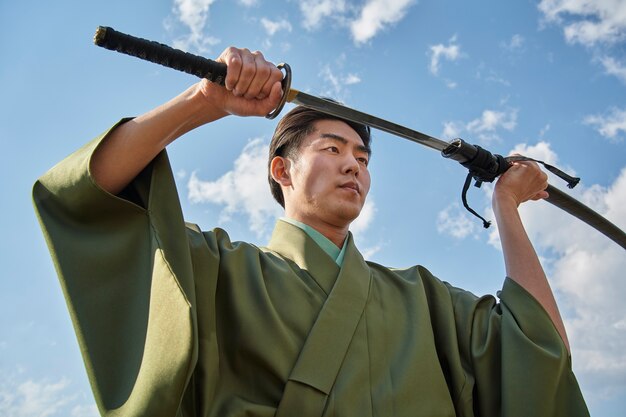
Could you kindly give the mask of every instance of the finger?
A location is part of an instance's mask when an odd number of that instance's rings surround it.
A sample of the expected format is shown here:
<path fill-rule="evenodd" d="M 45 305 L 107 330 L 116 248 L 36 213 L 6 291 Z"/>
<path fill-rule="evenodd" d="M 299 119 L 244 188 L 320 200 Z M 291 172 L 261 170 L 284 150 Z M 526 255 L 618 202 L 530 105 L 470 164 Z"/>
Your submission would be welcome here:
<path fill-rule="evenodd" d="M 544 191 L 541 191 L 533 196 L 533 197 L 530 199 L 535 201 L 548 198 L 549 196 L 548 192 Z"/>
<path fill-rule="evenodd" d="M 230 47 L 225 49 L 217 60 L 219 62 L 225 63 L 227 66 L 227 74 L 225 80 L 225 86 L 228 91 L 232 91 L 237 83 L 239 78 L 242 66 L 242 61 L 240 51 L 238 48 Z"/>
<path fill-rule="evenodd" d="M 282 87 L 280 82 L 276 82 L 271 89 L 269 95 L 263 99 L 253 100 L 258 104 L 259 110 L 259 115 L 266 115 L 276 108 L 281 100 L 282 94 Z"/>
<path fill-rule="evenodd" d="M 233 94 L 236 96 L 243 96 L 247 91 L 256 73 L 256 65 L 254 57 L 251 52 L 247 49 L 242 49 L 241 52 L 242 65 L 238 80 L 233 90 Z"/>
<path fill-rule="evenodd" d="M 271 94 L 273 88 L 276 82 L 282 82 L 283 78 L 283 73 L 275 66 L 271 63 L 270 70 L 270 74 L 268 78 L 263 86 L 259 95 L 257 98 L 263 98 Z"/>
<path fill-rule="evenodd" d="M 271 68 L 272 64 L 266 61 L 263 56 L 260 52 L 256 51 L 257 52 L 252 53 L 254 59 L 256 71 L 252 80 L 246 92 L 245 93 L 245 97 L 249 99 L 256 98 L 261 94 L 262 89 L 269 78 L 271 74 Z"/>
<path fill-rule="evenodd" d="M 269 94 L 268 101 L 271 106 L 271 107 L 270 111 L 276 108 L 278 105 L 282 97 L 283 92 L 282 90 L 282 86 L 280 81 L 276 81 L 273 85 L 271 89 Z"/>

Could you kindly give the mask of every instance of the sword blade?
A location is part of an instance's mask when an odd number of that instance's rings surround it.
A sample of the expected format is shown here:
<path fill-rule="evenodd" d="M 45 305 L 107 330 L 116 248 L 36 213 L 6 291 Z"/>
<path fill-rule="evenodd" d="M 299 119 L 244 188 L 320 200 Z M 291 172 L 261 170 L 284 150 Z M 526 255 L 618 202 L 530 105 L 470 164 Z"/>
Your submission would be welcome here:
<path fill-rule="evenodd" d="M 292 88 L 287 93 L 287 102 L 303 106 L 331 115 L 357 123 L 367 125 L 371 127 L 412 141 L 441 152 L 449 145 L 449 143 L 439 139 L 409 128 L 354 109 L 350 108 L 329 100 L 304 93 Z"/>
<path fill-rule="evenodd" d="M 227 69 L 225 64 L 187 53 L 156 42 L 131 36 L 107 27 L 99 27 L 93 41 L 99 46 L 195 75 L 223 85 Z M 426 134 L 344 106 L 335 102 L 307 94 L 291 88 L 291 79 L 289 66 L 285 65 L 288 75 L 283 89 L 287 92 L 284 100 L 354 122 L 363 124 L 412 141 L 440 152 L 446 157 L 464 164 L 467 155 L 452 153 L 456 148 L 455 142 L 446 142 Z M 549 186 L 550 197 L 547 201 L 587 223 L 626 249 L 626 233 L 603 217 L 575 199 L 553 187 Z M 271 116 L 275 117 L 282 108 L 284 101 Z"/>

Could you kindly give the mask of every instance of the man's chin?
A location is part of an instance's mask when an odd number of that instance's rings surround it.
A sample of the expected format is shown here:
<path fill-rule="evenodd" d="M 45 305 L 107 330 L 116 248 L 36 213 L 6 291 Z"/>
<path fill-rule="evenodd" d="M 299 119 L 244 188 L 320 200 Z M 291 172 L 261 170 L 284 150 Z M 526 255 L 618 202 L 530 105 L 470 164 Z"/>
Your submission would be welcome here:
<path fill-rule="evenodd" d="M 343 221 L 350 223 L 357 219 L 360 214 L 362 210 L 362 206 L 357 206 L 359 207 L 343 207 L 341 211 L 340 216 L 341 217 Z"/>

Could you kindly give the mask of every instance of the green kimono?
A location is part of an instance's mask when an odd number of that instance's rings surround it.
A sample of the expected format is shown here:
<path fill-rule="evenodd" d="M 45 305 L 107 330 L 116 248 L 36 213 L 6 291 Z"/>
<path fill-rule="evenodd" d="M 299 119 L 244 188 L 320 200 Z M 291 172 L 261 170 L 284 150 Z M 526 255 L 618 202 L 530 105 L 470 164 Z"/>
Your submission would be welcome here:
<path fill-rule="evenodd" d="M 350 235 L 341 269 L 302 229 L 279 220 L 267 248 L 231 241 L 222 229 L 206 232 L 184 222 L 165 151 L 119 196 L 109 195 L 96 185 L 89 172 L 89 161 L 102 136 L 61 162 L 34 185 L 34 201 L 60 278 L 98 407 L 106 416 L 275 416 L 282 417 L 399 416 L 588 416 L 588 412 L 572 371 L 568 352 L 544 309 L 522 288 L 507 278 L 499 295 L 500 304 L 492 296 L 478 297 L 439 280 L 421 266 L 396 271 L 362 259 Z"/>

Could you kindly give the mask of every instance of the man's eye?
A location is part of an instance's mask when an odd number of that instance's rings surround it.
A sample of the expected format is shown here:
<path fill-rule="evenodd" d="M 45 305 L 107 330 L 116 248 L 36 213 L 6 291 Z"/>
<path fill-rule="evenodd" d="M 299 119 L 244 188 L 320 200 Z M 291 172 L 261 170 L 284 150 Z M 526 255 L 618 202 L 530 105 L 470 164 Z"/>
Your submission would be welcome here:
<path fill-rule="evenodd" d="M 358 161 L 362 163 L 367 166 L 369 161 L 368 160 L 367 158 L 361 157 L 363 158 L 358 158 Z"/>
<path fill-rule="evenodd" d="M 339 151 L 337 147 L 333 146 L 326 148 L 328 150 L 334 153 L 338 153 Z"/>

